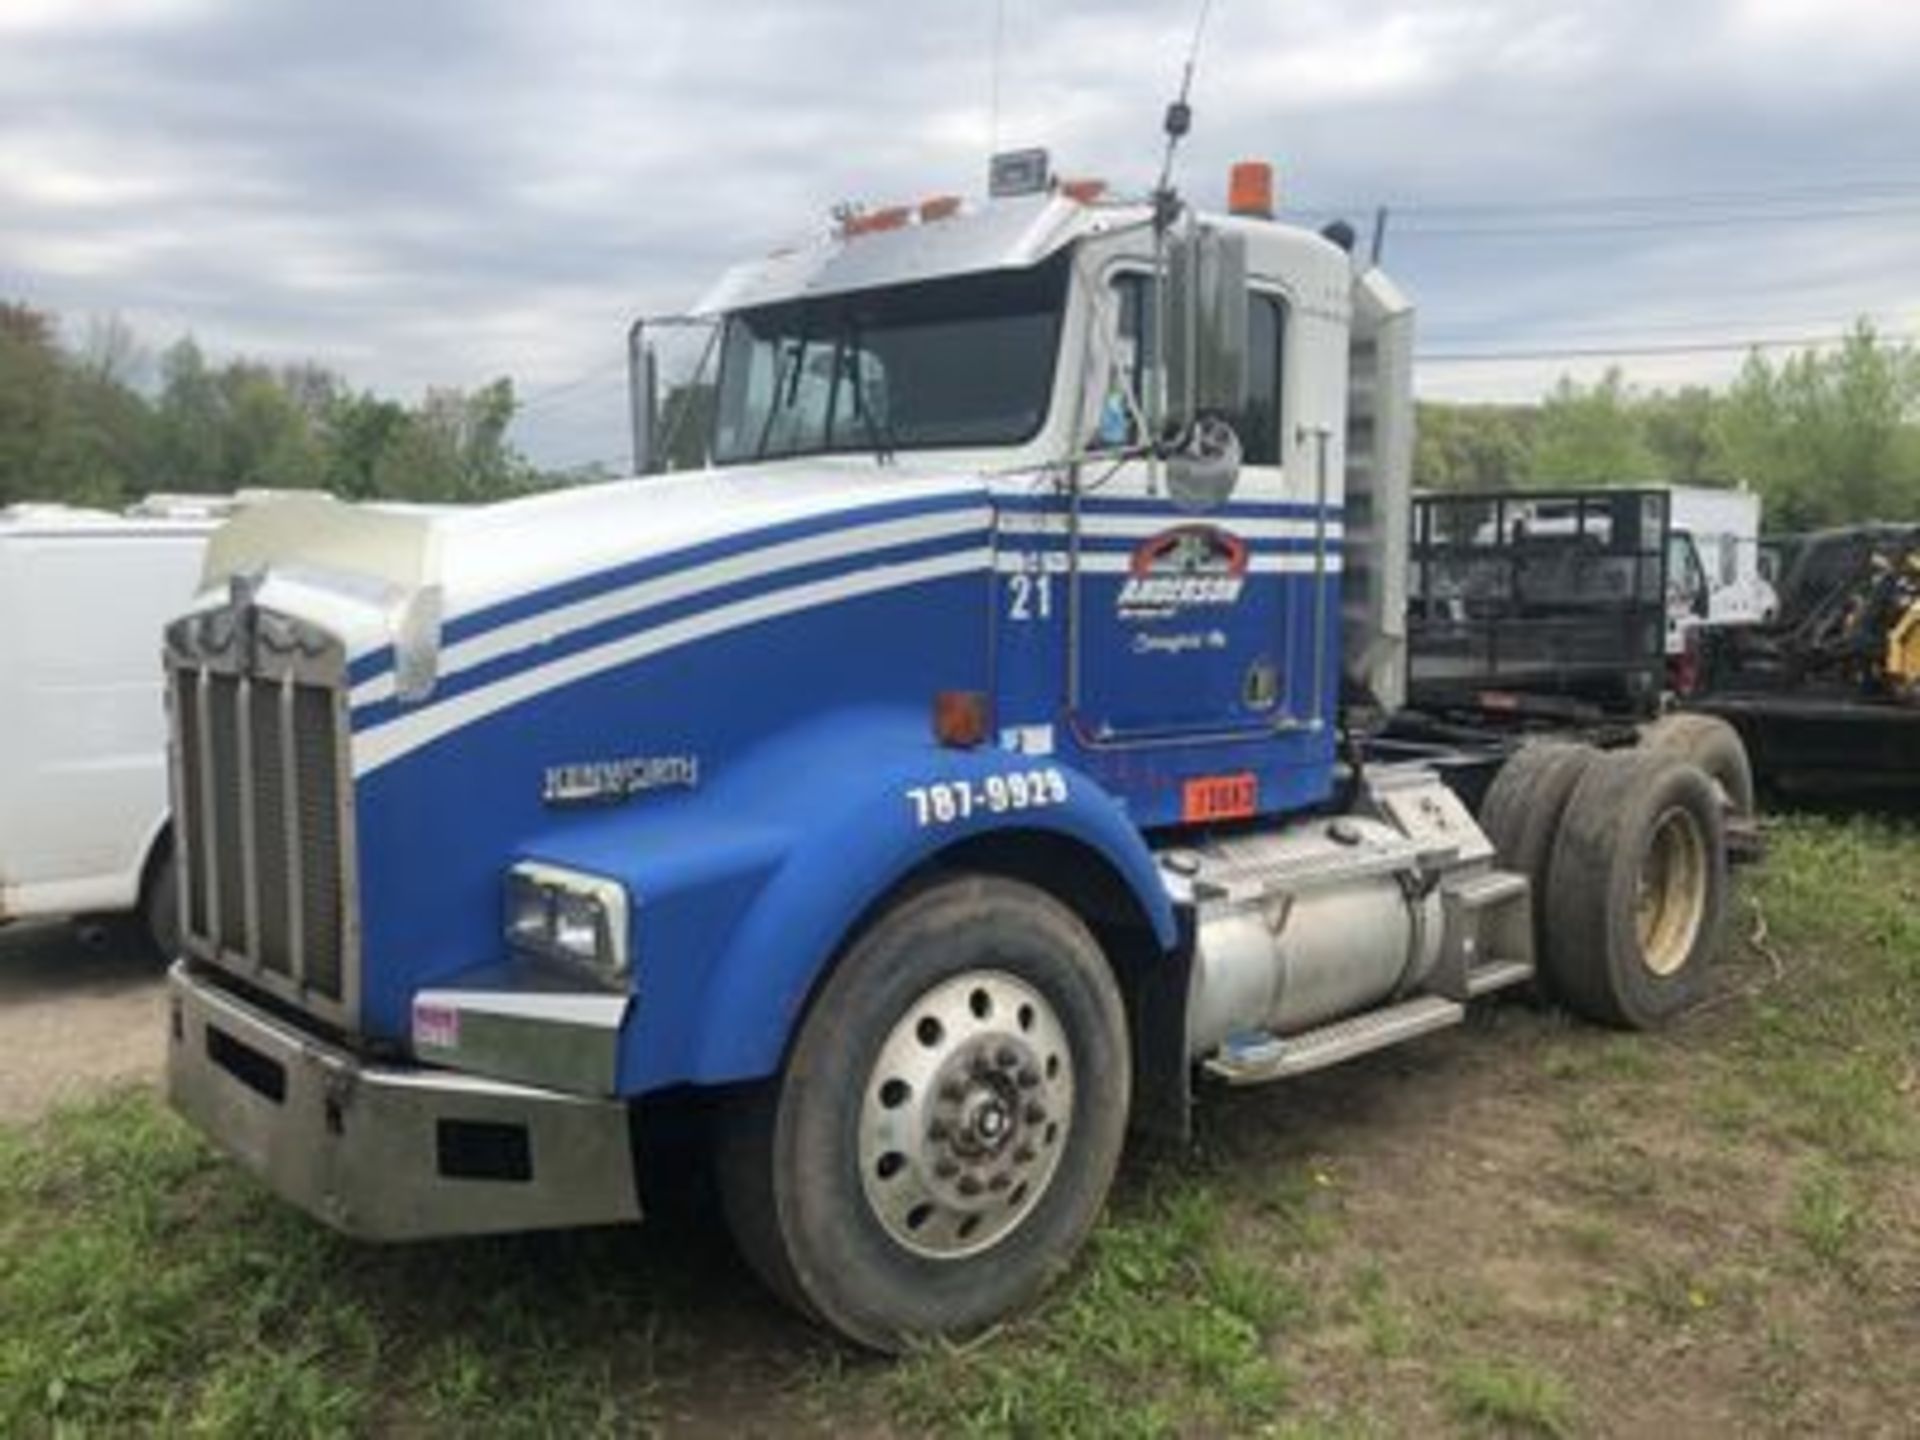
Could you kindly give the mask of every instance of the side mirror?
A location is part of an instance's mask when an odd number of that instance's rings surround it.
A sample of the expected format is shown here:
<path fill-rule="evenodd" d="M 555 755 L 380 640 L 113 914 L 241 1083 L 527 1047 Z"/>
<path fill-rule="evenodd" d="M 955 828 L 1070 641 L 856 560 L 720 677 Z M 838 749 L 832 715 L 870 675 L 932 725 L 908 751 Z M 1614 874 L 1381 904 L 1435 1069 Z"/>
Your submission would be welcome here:
<path fill-rule="evenodd" d="M 1170 248 L 1166 356 L 1169 417 L 1185 428 L 1201 415 L 1239 414 L 1246 400 L 1248 335 L 1247 267 L 1245 237 L 1190 225 L 1175 237 Z"/>
<path fill-rule="evenodd" d="M 1184 439 L 1180 449 L 1166 458 L 1166 476 L 1170 497 L 1183 508 L 1204 509 L 1224 503 L 1236 488 L 1241 460 L 1241 446 L 1227 417 L 1240 415 L 1246 403 L 1248 356 L 1248 312 L 1245 238 L 1190 225 L 1173 242 L 1169 257 L 1168 323 L 1164 357 L 1169 417 Z"/>
<path fill-rule="evenodd" d="M 665 458 L 657 454 L 658 406 L 657 358 L 653 347 L 645 342 L 644 322 L 636 320 L 628 332 L 628 369 L 634 474 L 641 475 L 652 473 L 661 466 Z"/>

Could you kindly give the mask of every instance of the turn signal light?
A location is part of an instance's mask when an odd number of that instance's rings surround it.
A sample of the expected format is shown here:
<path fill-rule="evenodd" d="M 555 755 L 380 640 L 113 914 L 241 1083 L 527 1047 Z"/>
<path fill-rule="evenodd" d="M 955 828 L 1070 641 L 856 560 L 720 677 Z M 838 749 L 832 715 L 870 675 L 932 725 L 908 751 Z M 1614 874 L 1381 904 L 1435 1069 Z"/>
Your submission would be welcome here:
<path fill-rule="evenodd" d="M 1228 208 L 1231 213 L 1238 216 L 1271 219 L 1274 214 L 1274 181 L 1272 165 L 1259 161 L 1244 161 L 1233 164 L 1230 173 Z"/>

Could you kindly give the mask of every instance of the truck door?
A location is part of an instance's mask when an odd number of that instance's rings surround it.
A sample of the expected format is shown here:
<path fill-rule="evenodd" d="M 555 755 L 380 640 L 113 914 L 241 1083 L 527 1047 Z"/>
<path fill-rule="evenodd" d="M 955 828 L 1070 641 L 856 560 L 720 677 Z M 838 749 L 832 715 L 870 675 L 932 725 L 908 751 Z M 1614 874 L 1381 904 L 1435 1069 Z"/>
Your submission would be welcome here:
<path fill-rule="evenodd" d="M 1248 401 L 1242 414 L 1230 418 L 1244 455 L 1238 484 L 1224 504 L 1202 511 L 1179 507 L 1143 461 L 1089 462 L 1082 471 L 1078 560 L 1070 574 L 1076 618 L 1069 661 L 1069 714 L 1083 744 L 1120 746 L 1172 739 L 1237 738 L 1271 731 L 1292 713 L 1307 716 L 1312 629 L 1307 611 L 1317 532 L 1324 543 L 1323 564 L 1337 564 L 1337 537 L 1317 530 L 1313 506 L 1289 497 L 1288 451 L 1311 456 L 1311 447 L 1289 447 L 1286 426 L 1288 304 L 1279 291 L 1256 287 L 1249 292 Z M 1152 281 L 1144 272 L 1122 270 L 1110 282 L 1119 350 L 1136 396 L 1145 395 L 1145 368 L 1154 351 Z M 1128 406 L 1113 386 L 1099 407 L 1097 445 L 1121 450 L 1135 439 Z"/>

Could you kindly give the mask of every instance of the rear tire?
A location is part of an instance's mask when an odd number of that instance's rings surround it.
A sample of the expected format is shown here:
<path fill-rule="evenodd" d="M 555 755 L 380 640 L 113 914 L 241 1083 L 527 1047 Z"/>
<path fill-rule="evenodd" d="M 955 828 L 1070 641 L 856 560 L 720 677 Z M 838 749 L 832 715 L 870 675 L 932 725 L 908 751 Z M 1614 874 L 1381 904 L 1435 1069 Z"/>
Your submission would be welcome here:
<path fill-rule="evenodd" d="M 723 1116 L 717 1150 L 724 1205 L 743 1255 L 781 1298 L 863 1346 L 894 1352 L 922 1339 L 975 1332 L 1030 1302 L 1070 1262 L 1097 1218 L 1120 1159 L 1130 1095 L 1130 1057 L 1123 1005 L 1107 960 L 1079 917 L 1035 887 L 997 877 L 959 876 L 917 892 L 883 915 L 846 953 L 806 1013 L 782 1074 Z"/>
<path fill-rule="evenodd" d="M 1717 784 L 1732 815 L 1745 818 L 1756 813 L 1756 788 L 1750 758 L 1737 731 L 1725 721 L 1707 714 L 1680 712 L 1661 717 L 1642 732 L 1641 748 L 1671 754 L 1700 768 Z"/>
<path fill-rule="evenodd" d="M 1588 769 L 1567 805 L 1552 858 L 1543 907 L 1555 943 L 1543 956 L 1554 992 L 1574 1013 L 1599 1023 L 1638 1030 L 1658 1026 L 1698 1002 L 1721 931 L 1727 881 L 1724 835 L 1725 813 L 1718 786 L 1699 768 L 1660 750 L 1633 750 L 1601 754 Z"/>
<path fill-rule="evenodd" d="M 1481 825 L 1494 845 L 1500 867 L 1526 876 L 1531 889 L 1535 955 L 1542 990 L 1559 998 L 1552 984 L 1553 967 L 1546 960 L 1555 943 L 1546 913 L 1545 900 L 1556 836 L 1572 794 L 1601 752 L 1585 745 L 1558 741 L 1537 741 L 1522 747 L 1501 768 L 1490 787 L 1482 807 Z"/>

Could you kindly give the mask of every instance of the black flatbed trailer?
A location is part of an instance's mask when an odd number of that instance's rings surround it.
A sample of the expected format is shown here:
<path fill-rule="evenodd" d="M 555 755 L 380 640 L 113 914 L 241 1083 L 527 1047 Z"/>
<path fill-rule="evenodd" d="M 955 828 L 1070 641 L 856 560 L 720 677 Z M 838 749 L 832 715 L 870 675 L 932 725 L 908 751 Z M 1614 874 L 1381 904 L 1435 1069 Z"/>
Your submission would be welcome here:
<path fill-rule="evenodd" d="M 1757 775 L 1773 788 L 1788 793 L 1836 793 L 1894 789 L 1920 791 L 1920 708 L 1847 696 L 1769 693 L 1711 693 L 1691 699 L 1686 708 L 1726 720 L 1741 734 Z"/>

